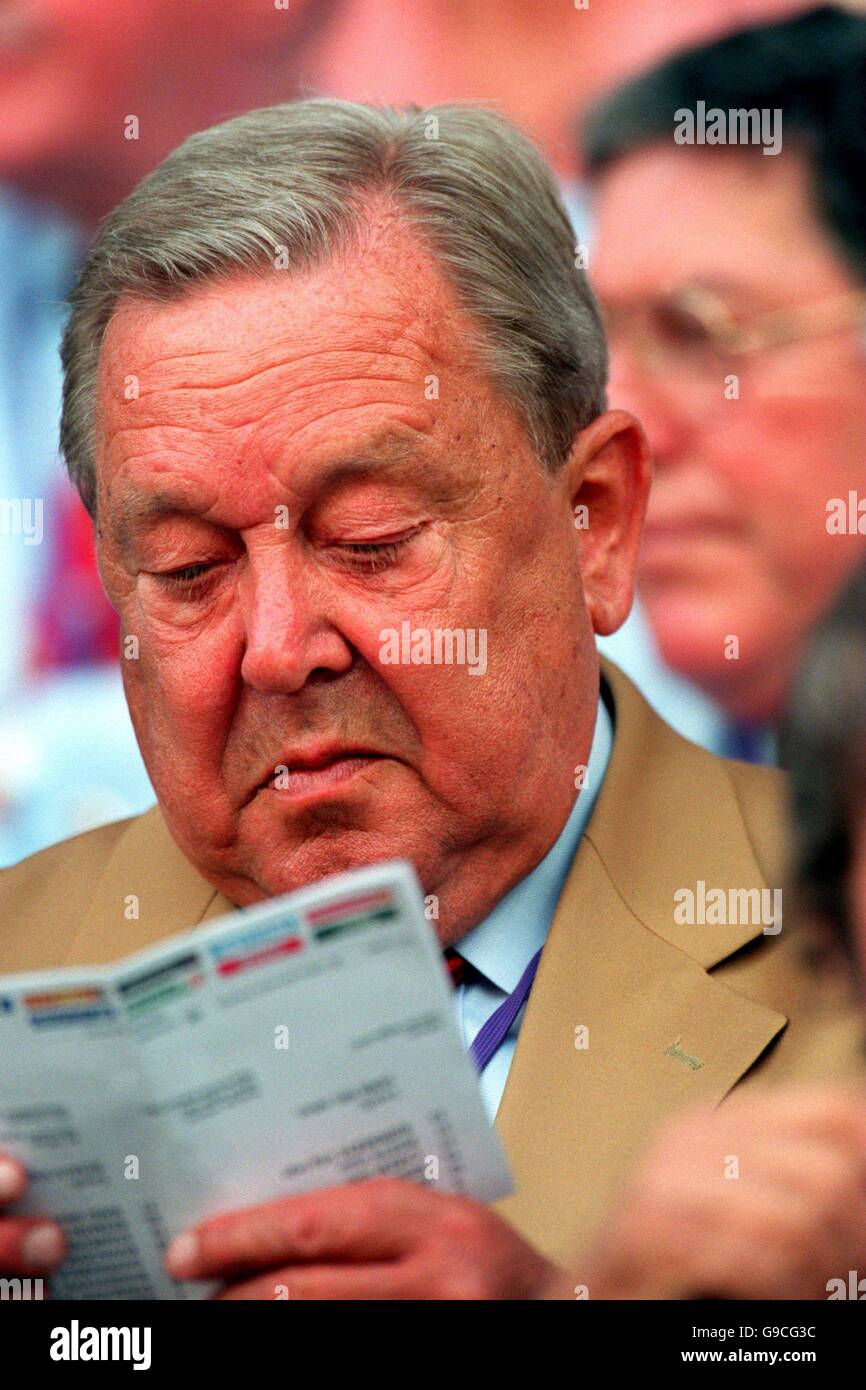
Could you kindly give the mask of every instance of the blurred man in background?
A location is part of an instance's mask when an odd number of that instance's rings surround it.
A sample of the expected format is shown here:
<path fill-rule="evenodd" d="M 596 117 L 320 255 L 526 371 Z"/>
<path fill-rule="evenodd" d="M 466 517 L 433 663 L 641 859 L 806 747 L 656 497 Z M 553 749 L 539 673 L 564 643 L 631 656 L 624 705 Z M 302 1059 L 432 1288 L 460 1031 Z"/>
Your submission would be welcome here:
<path fill-rule="evenodd" d="M 253 106 L 289 97 L 308 80 L 320 34 L 341 8 L 340 0 L 292 0 L 288 6 L 262 5 L 259 0 L 209 0 L 206 8 L 176 0 L 4 0 L 0 7 L 0 176 L 37 201 L 59 207 L 91 229 L 185 134 Z"/>
<path fill-rule="evenodd" d="M 721 750 L 730 755 L 770 759 L 770 732 L 782 711 L 808 630 L 866 549 L 866 335 L 866 20 L 830 7 L 769 27 L 751 29 L 675 58 L 616 92 L 589 121 L 584 134 L 596 197 L 595 244 L 590 271 L 606 313 L 612 352 L 611 403 L 633 409 L 646 425 L 657 469 L 641 560 L 639 592 L 663 660 L 717 701 L 728 719 Z M 729 133 L 719 121 L 706 135 L 707 113 L 741 111 L 778 123 L 778 148 L 769 148 L 756 119 Z M 612 653 L 641 681 L 626 652 L 611 648 Z"/>

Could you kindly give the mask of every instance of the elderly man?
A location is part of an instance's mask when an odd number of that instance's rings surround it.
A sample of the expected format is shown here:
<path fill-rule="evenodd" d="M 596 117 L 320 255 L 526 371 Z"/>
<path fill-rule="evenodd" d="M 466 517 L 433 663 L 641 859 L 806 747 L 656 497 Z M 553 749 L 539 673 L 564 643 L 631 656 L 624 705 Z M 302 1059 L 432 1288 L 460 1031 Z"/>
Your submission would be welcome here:
<path fill-rule="evenodd" d="M 776 884 L 779 812 L 775 775 L 717 760 L 673 735 L 612 666 L 600 675 L 593 635 L 614 631 L 628 612 L 650 470 L 641 429 L 628 414 L 606 411 L 604 337 L 553 182 L 536 152 L 498 117 L 459 106 L 403 114 L 325 100 L 261 110 L 189 139 L 103 225 L 77 288 L 65 342 L 64 455 L 96 525 L 104 584 L 121 616 L 125 688 L 141 749 L 160 802 L 152 812 L 51 849 L 7 872 L 0 888 L 0 970 L 106 960 L 217 915 L 342 870 L 397 856 L 410 859 L 439 908 L 438 936 L 473 968 L 455 996 L 467 1044 L 544 948 L 530 1000 L 480 1079 L 517 1180 L 498 1212 L 405 1183 L 367 1183 L 236 1213 L 182 1237 L 169 1262 L 173 1274 L 223 1277 L 230 1297 L 272 1296 L 277 1272 L 295 1296 L 525 1295 L 590 1227 L 657 1118 L 693 1098 L 716 1104 L 743 1078 L 831 1075 L 853 1067 L 857 1037 L 843 997 L 813 979 L 775 915 L 682 916 L 683 892 L 753 893 Z M 408 623 L 412 632 L 474 634 L 484 664 L 397 662 L 385 635 Z M 42 1242 L 43 1266 L 60 1255 L 54 1227 L 0 1221 L 5 1265 L 22 1263 L 22 1241 Z M 123 911 L 131 893 L 141 906 L 134 922 Z"/>
<path fill-rule="evenodd" d="M 590 120 L 584 134 L 594 181 L 596 223 L 591 275 L 607 319 L 612 361 L 611 401 L 636 412 L 645 425 L 656 468 L 639 569 L 639 595 L 662 659 L 722 706 L 726 727 L 713 743 L 724 751 L 761 760 L 774 758 L 773 739 L 809 630 L 866 551 L 866 339 L 866 222 L 862 213 L 866 141 L 866 18 L 826 7 L 785 22 L 747 30 L 679 55 L 618 90 Z M 617 654 L 643 687 L 640 671 L 624 651 Z"/>

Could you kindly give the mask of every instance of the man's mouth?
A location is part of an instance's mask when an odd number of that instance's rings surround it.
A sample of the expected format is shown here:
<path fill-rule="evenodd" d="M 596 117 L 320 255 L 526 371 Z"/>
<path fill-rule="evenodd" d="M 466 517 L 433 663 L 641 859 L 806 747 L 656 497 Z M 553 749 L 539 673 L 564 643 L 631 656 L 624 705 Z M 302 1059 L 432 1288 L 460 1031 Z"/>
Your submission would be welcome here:
<path fill-rule="evenodd" d="M 360 772 L 382 759 L 384 755 L 361 749 L 332 749 L 295 755 L 276 765 L 270 775 L 263 780 L 259 789 L 286 798 L 295 799 L 327 794 L 353 779 Z"/>

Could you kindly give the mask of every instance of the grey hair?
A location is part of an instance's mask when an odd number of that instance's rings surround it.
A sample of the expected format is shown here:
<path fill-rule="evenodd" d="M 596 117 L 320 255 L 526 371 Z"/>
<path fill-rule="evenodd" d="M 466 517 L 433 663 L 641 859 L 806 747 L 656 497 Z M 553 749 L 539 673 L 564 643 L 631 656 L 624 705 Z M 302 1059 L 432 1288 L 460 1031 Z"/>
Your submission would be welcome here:
<path fill-rule="evenodd" d="M 69 473 L 92 517 L 96 511 L 96 383 L 102 342 L 115 307 L 124 295 L 165 301 L 236 270 L 280 268 L 306 268 L 326 262 L 361 231 L 375 199 L 384 196 L 422 237 L 480 327 L 485 369 L 519 413 L 541 465 L 554 471 L 567 458 L 576 434 L 606 409 L 607 353 L 598 308 L 576 253 L 574 234 L 550 172 L 536 148 L 499 115 L 480 107 L 458 104 L 400 110 L 316 98 L 259 109 L 191 136 L 162 162 L 103 222 L 75 286 L 61 351 L 64 374 L 61 445 Z"/>

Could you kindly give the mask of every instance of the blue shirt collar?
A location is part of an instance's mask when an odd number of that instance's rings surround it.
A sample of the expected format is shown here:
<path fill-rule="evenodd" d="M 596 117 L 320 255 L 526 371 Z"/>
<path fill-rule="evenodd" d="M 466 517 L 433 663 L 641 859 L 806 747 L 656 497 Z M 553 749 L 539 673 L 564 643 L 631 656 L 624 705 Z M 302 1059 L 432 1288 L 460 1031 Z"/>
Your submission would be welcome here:
<path fill-rule="evenodd" d="M 584 785 L 558 838 L 543 860 L 500 901 L 489 915 L 456 944 L 460 954 L 501 990 L 510 993 L 515 989 L 529 960 L 544 944 L 566 877 L 591 814 L 608 766 L 613 744 L 612 721 L 604 700 L 600 697 L 592 745 Z"/>

